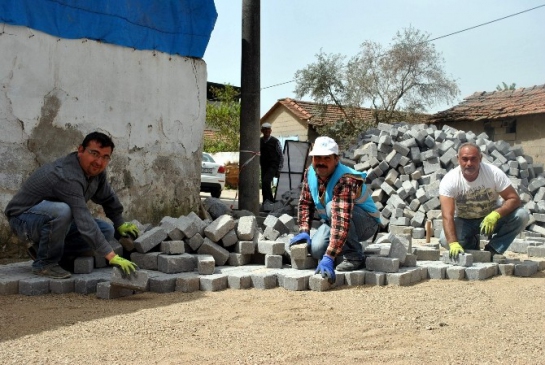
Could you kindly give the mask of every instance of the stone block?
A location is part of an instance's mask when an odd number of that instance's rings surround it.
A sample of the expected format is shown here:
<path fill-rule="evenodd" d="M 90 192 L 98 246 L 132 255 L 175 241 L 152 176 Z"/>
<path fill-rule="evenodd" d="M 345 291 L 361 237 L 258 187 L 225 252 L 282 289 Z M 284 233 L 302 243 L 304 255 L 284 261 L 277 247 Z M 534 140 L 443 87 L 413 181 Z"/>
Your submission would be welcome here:
<path fill-rule="evenodd" d="M 278 287 L 278 282 L 276 270 L 265 269 L 263 270 L 256 270 L 251 273 L 252 284 L 254 288 L 259 289 L 270 289 Z"/>
<path fill-rule="evenodd" d="M 185 242 L 182 240 L 175 240 L 171 241 L 162 241 L 160 245 L 160 250 L 162 253 L 170 255 L 181 254 L 185 253 Z"/>
<path fill-rule="evenodd" d="M 210 275 L 214 273 L 215 269 L 215 262 L 214 258 L 210 255 L 202 255 L 198 254 L 200 255 L 196 255 L 197 259 L 197 270 L 200 275 Z"/>
<path fill-rule="evenodd" d="M 475 263 L 474 265 L 465 269 L 466 277 L 469 280 L 485 280 L 496 275 L 497 275 L 498 265 L 493 263 Z"/>
<path fill-rule="evenodd" d="M 214 292 L 223 290 L 228 288 L 228 274 L 214 274 L 212 275 L 201 276 L 199 279 L 200 281 L 200 291 L 210 291 Z"/>
<path fill-rule="evenodd" d="M 143 254 L 136 252 L 132 252 L 130 256 L 131 261 L 135 263 L 140 269 L 149 270 L 153 270 L 158 271 L 158 256 L 162 254 L 161 252 L 151 252 Z"/>
<path fill-rule="evenodd" d="M 189 293 L 201 290 L 200 289 L 200 276 L 194 273 L 183 273 L 178 275 L 177 274 L 175 287 L 175 291 L 180 291 L 185 293 Z"/>
<path fill-rule="evenodd" d="M 538 265 L 536 262 L 527 260 L 522 262 L 514 264 L 514 276 L 523 277 L 527 277 L 531 276 L 536 273 L 537 273 L 538 269 Z"/>
<path fill-rule="evenodd" d="M 213 242 L 218 243 L 230 230 L 235 229 L 236 223 L 233 217 L 227 214 L 223 214 L 217 218 L 207 226 L 204 230 L 204 235 L 208 238 Z"/>
<path fill-rule="evenodd" d="M 172 274 L 184 272 L 191 272 L 196 268 L 197 264 L 196 257 L 192 255 L 188 254 L 172 255 L 165 255 L 163 254 L 158 256 L 158 271 L 168 274 Z"/>
<path fill-rule="evenodd" d="M 285 252 L 284 244 L 283 242 L 271 241 L 258 241 L 258 252 L 267 255 L 281 255 Z"/>
<path fill-rule="evenodd" d="M 31 277 L 33 278 L 21 279 L 19 282 L 19 294 L 23 295 L 30 296 L 44 295 L 49 293 L 49 285 L 50 279 L 43 277 Z"/>
<path fill-rule="evenodd" d="M 257 221 L 256 217 L 252 215 L 253 216 L 246 216 L 240 217 L 236 226 L 236 233 L 239 240 L 249 241 L 253 239 L 257 228 Z"/>
<path fill-rule="evenodd" d="M 154 273 L 154 275 L 149 278 L 149 291 L 157 293 L 165 293 L 174 292 L 175 290 L 177 277 L 174 275 L 158 273 Z"/>
<path fill-rule="evenodd" d="M 94 267 L 94 257 L 76 257 L 74 261 L 74 273 L 79 274 L 88 274 L 92 272 Z"/>
<path fill-rule="evenodd" d="M 110 282 L 102 282 L 98 283 L 97 282 L 96 293 L 97 298 L 109 300 L 110 299 L 115 299 L 128 296 L 134 295 L 134 291 L 130 289 L 114 286 L 111 285 Z"/>
<path fill-rule="evenodd" d="M 121 269 L 117 267 L 113 267 L 112 270 L 110 280 L 111 285 L 122 287 L 129 289 L 141 291 L 145 291 L 148 289 L 149 273 L 145 270 L 138 270 L 134 272 L 130 275 L 125 275 Z"/>
<path fill-rule="evenodd" d="M 214 242 L 207 237 L 204 240 L 202 244 L 199 248 L 197 252 L 199 254 L 208 254 L 213 256 L 216 264 L 216 266 L 222 266 L 226 263 L 229 258 L 229 251 Z"/>
<path fill-rule="evenodd" d="M 282 255 L 265 254 L 265 266 L 266 268 L 270 268 L 281 269 L 282 267 L 282 263 L 283 259 Z"/>
<path fill-rule="evenodd" d="M 449 257 L 449 253 L 448 251 L 444 251 L 441 257 L 441 261 L 448 264 L 460 266 L 469 267 L 473 265 L 473 256 L 470 254 L 466 252 L 466 253 L 459 254 L 457 258 L 451 258 Z"/>
<path fill-rule="evenodd" d="M 141 234 L 134 242 L 135 249 L 140 253 L 145 253 L 149 251 L 160 244 L 160 243 L 166 239 L 168 235 L 166 231 L 160 227 L 155 227 Z"/>
<path fill-rule="evenodd" d="M 366 259 L 365 266 L 368 270 L 384 272 L 389 273 L 393 273 L 399 271 L 400 262 L 398 258 L 376 257 L 367 257 Z"/>

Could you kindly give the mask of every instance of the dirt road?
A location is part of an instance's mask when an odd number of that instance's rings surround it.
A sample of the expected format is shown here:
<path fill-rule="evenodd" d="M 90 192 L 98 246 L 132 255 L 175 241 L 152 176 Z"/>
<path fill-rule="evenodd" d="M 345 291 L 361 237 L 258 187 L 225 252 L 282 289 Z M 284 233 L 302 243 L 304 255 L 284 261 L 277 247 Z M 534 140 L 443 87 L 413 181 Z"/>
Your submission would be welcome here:
<path fill-rule="evenodd" d="M 430 280 L 406 287 L 386 286 L 343 287 L 327 292 L 298 292 L 282 289 L 260 290 L 256 289 L 209 292 L 157 294 L 147 293 L 114 300 L 102 300 L 77 294 L 28 297 L 18 295 L 0 296 L 0 364 L 253 364 L 545 364 L 545 274 L 540 272 L 529 278 L 499 276 L 483 281 Z"/>

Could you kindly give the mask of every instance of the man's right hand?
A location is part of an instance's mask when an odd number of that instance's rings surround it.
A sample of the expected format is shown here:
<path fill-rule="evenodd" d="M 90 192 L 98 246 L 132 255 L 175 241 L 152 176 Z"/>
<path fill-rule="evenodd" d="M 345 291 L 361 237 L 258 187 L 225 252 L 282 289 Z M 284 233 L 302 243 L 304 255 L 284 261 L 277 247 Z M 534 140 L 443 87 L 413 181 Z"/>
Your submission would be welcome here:
<path fill-rule="evenodd" d="M 308 233 L 306 232 L 302 232 L 294 236 L 290 241 L 290 246 L 301 243 L 307 243 L 308 246 L 311 246 L 311 239 Z"/>
<path fill-rule="evenodd" d="M 110 265 L 115 266 L 121 269 L 122 271 L 123 276 L 129 276 L 135 272 L 138 268 L 138 266 L 134 263 L 118 255 L 115 255 L 109 262 Z"/>
<path fill-rule="evenodd" d="M 449 243 L 449 257 L 452 259 L 457 259 L 459 254 L 462 253 L 464 253 L 464 249 L 463 248 L 459 243 L 460 242 L 451 242 L 453 243 Z"/>

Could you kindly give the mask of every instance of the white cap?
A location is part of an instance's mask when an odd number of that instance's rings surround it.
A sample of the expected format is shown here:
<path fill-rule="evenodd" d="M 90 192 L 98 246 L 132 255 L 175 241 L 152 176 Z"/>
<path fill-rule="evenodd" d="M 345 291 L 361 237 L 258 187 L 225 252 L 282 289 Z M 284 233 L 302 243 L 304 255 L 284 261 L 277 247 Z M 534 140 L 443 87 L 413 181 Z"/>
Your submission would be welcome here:
<path fill-rule="evenodd" d="M 312 151 L 308 154 L 311 156 L 326 156 L 336 154 L 334 155 L 339 155 L 339 150 L 338 145 L 332 138 L 328 137 L 319 137 L 315 140 Z"/>
<path fill-rule="evenodd" d="M 264 123 L 261 125 L 261 129 L 265 129 L 265 128 L 269 129 L 271 128 L 271 124 L 269 123 Z"/>

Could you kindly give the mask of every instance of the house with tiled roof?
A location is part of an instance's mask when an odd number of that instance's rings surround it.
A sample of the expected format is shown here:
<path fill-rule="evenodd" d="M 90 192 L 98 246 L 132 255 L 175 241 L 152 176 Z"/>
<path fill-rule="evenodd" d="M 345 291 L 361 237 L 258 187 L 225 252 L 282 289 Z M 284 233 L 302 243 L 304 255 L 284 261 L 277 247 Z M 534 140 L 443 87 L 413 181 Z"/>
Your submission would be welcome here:
<path fill-rule="evenodd" d="M 521 146 L 526 154 L 534 158 L 534 162 L 545 163 L 545 84 L 512 90 L 485 92 L 477 92 L 466 98 L 459 104 L 449 109 L 436 113 L 430 117 L 430 121 L 441 128 L 445 125 L 461 130 L 473 132 L 477 134 L 484 132 L 488 135 L 489 139 L 494 141 L 503 140 L 508 142 L 513 146 Z"/>
<path fill-rule="evenodd" d="M 277 101 L 265 115 L 260 119 L 261 124 L 268 122 L 271 123 L 274 136 L 284 138 L 295 138 L 301 141 L 308 141 L 313 142 L 319 135 L 315 128 L 318 126 L 333 123 L 346 117 L 342 109 L 336 105 L 326 105 L 305 101 L 297 100 L 289 98 L 284 98 Z M 373 109 L 365 108 L 359 108 L 351 111 L 354 115 L 350 116 L 362 120 L 373 120 Z"/>

